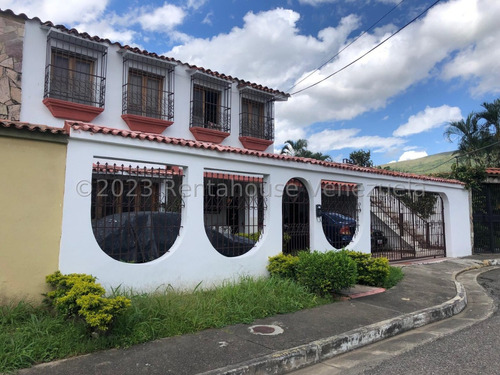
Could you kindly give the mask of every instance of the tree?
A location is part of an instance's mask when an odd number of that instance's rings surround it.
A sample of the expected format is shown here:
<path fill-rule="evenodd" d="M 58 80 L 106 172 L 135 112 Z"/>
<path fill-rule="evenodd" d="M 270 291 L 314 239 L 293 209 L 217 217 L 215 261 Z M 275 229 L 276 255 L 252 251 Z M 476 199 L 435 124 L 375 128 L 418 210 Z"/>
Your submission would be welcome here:
<path fill-rule="evenodd" d="M 309 158 L 326 161 L 331 161 L 331 157 L 329 155 L 323 154 L 320 152 L 313 152 L 307 149 L 308 143 L 306 139 L 300 139 L 296 141 L 287 140 L 281 151 L 281 154 L 300 157 Z"/>
<path fill-rule="evenodd" d="M 349 158 L 353 165 L 354 164 L 364 167 L 373 167 L 373 163 L 371 159 L 371 151 L 365 151 L 361 149 L 360 150 L 354 151 L 349 154 Z"/>
<path fill-rule="evenodd" d="M 474 166 L 483 167 L 496 167 L 500 166 L 500 98 L 491 103 L 482 103 L 484 110 L 480 112 L 471 112 L 466 119 L 450 122 L 444 133 L 445 137 L 450 141 L 458 141 L 458 149 L 456 153 L 460 163 L 468 167 Z"/>

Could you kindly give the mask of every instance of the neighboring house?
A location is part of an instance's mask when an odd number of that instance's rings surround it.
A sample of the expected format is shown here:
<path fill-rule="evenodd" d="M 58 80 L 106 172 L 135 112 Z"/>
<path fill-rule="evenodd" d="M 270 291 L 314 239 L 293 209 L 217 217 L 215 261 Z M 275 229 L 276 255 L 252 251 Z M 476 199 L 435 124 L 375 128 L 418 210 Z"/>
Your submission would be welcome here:
<path fill-rule="evenodd" d="M 474 244 L 473 249 L 475 253 L 500 253 L 500 168 L 487 168 L 486 173 L 487 177 L 483 182 L 480 189 L 473 189 L 472 194 L 473 225 L 474 229 Z"/>
<path fill-rule="evenodd" d="M 284 92 L 72 30 L 8 11 L 0 11 L 0 40 L 2 75 L 0 82 L 0 139 L 4 161 L 8 160 L 9 185 L 1 191 L 9 200 L 2 212 L 2 251 L 9 259 L 0 272 L 0 297 L 38 296 L 43 290 L 43 275 L 56 270 L 93 274 L 107 287 L 120 286 L 148 290 L 164 285 L 187 288 L 202 282 L 208 285 L 244 275 L 265 276 L 268 258 L 282 251 L 292 253 L 302 249 L 326 250 L 347 245 L 353 249 L 380 255 L 380 246 L 373 247 L 372 227 L 396 233 L 390 244 L 404 243 L 404 249 L 386 246 L 383 250 L 397 260 L 427 256 L 459 256 L 471 254 L 468 194 L 461 182 L 330 162 L 273 154 L 275 103 L 290 98 Z M 439 205 L 438 240 L 429 239 L 430 222 L 419 220 L 411 210 L 412 202 L 405 198 L 405 210 L 396 212 L 388 204 L 402 191 L 407 198 L 431 194 Z M 422 221 L 425 229 L 407 228 L 409 222 Z M 409 216 L 397 224 L 395 215 Z"/>

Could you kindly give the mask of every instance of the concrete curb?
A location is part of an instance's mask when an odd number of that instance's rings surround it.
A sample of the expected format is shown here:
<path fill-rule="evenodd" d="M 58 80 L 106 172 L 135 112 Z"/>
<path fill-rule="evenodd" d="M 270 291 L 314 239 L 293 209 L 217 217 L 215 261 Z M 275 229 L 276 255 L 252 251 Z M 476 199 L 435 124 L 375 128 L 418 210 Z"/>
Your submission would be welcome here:
<path fill-rule="evenodd" d="M 439 305 L 406 314 L 346 332 L 342 334 L 319 340 L 287 350 L 280 351 L 244 362 L 205 372 L 198 375 L 239 375 L 282 374 L 308 366 L 361 347 L 408 331 L 413 329 L 451 317 L 461 312 L 467 306 L 467 296 L 464 286 L 456 280 L 457 276 L 462 273 L 470 270 L 499 264 L 495 261 L 486 261 L 454 273 L 453 277 L 457 292 L 455 297 Z"/>

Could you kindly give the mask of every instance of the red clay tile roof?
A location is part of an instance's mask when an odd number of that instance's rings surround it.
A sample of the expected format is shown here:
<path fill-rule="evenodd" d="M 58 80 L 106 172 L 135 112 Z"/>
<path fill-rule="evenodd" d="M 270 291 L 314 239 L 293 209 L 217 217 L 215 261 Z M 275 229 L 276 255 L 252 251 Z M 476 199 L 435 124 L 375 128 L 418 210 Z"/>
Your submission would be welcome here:
<path fill-rule="evenodd" d="M 45 133 L 50 134 L 58 134 L 65 135 L 69 134 L 65 128 L 60 128 L 52 127 L 44 125 L 32 124 L 23 122 L 0 120 L 0 128 L 8 128 L 21 130 L 25 130 L 33 132 Z"/>
<path fill-rule="evenodd" d="M 292 162 L 303 163 L 314 165 L 319 165 L 331 168 L 396 177 L 454 184 L 465 185 L 457 180 L 446 179 L 437 177 L 392 171 L 383 169 L 364 167 L 348 164 L 324 161 L 314 159 L 291 156 L 279 154 L 268 153 L 229 146 L 225 146 L 211 143 L 169 137 L 162 135 L 106 127 L 80 122 L 65 121 L 65 130 L 69 133 L 71 129 L 75 131 L 84 131 L 94 133 L 98 133 L 154 142 L 169 144 L 228 153 L 232 153 Z"/>
<path fill-rule="evenodd" d="M 252 87 L 252 88 L 283 97 L 291 97 L 288 93 L 257 84 L 242 80 L 238 78 L 227 75 L 221 73 L 186 63 L 169 57 L 158 55 L 158 54 L 127 45 L 123 45 L 117 42 L 112 42 L 108 39 L 104 39 L 97 36 L 92 36 L 85 32 L 80 32 L 74 28 L 69 29 L 63 25 L 56 25 L 49 21 L 42 21 L 37 17 L 29 18 L 25 13 L 17 14 L 9 9 L 4 10 L 0 9 L 0 13 L 26 20 L 32 20 L 37 21 L 44 26 L 53 27 L 63 32 L 99 43 L 106 43 L 110 45 L 114 45 L 131 52 L 144 55 L 150 57 L 177 63 L 213 76 L 231 81 L 235 81 L 239 84 Z"/>
<path fill-rule="evenodd" d="M 500 175 L 500 168 L 487 168 L 486 171 L 487 174 L 490 175 Z"/>

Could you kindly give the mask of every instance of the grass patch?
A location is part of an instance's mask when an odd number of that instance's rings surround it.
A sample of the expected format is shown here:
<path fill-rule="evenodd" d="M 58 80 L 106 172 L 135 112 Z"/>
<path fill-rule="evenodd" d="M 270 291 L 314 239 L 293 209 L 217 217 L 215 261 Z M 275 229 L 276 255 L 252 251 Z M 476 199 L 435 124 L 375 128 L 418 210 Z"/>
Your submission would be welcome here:
<path fill-rule="evenodd" d="M 215 328 L 238 323 L 250 323 L 256 319 L 283 313 L 288 313 L 329 303 L 331 299 L 317 297 L 293 281 L 276 277 L 266 278 L 256 278 L 246 277 L 236 282 L 228 282 L 214 289 L 197 288 L 191 292 L 178 291 L 171 288 L 151 294 L 139 294 L 129 293 L 128 297 L 132 299 L 132 306 L 126 309 L 124 313 L 118 317 L 110 333 L 92 338 L 84 322 L 77 320 L 66 320 L 44 306 L 33 306 L 24 302 L 0 307 L 0 373 L 28 367 L 34 364 L 110 348 L 124 347 L 160 338 L 190 333 L 209 328 Z"/>
<path fill-rule="evenodd" d="M 382 286 L 383 288 L 388 289 L 393 287 L 394 286 L 403 279 L 404 275 L 403 271 L 401 267 L 397 267 L 391 266 L 389 268 L 389 273 L 384 282 Z"/>

